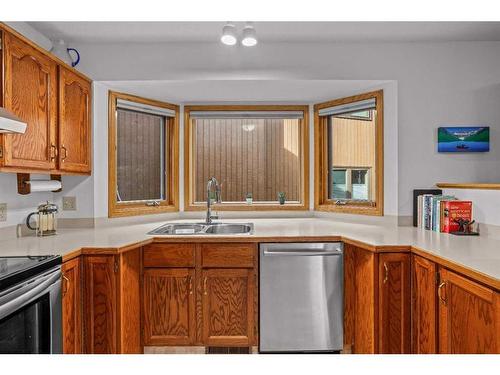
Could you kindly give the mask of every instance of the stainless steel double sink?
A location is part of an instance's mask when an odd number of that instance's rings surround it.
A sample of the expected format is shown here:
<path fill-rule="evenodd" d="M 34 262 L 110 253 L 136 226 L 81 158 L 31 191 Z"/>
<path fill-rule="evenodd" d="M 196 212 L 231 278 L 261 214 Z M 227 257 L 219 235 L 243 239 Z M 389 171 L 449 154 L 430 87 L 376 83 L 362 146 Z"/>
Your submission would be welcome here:
<path fill-rule="evenodd" d="M 254 230 L 254 226 L 253 223 L 212 223 L 208 224 L 204 223 L 168 223 L 147 233 L 150 235 L 229 235 L 248 234 L 252 234 Z"/>

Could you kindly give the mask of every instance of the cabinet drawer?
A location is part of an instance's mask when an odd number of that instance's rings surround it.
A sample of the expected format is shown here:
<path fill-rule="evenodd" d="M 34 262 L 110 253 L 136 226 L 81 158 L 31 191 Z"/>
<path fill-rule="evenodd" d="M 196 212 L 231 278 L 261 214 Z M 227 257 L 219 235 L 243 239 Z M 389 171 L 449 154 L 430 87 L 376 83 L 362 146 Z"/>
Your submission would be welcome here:
<path fill-rule="evenodd" d="M 174 243 L 168 244 L 161 244 L 151 244 L 144 247 L 143 256 L 143 263 L 144 267 L 195 267 L 195 244 Z"/>
<path fill-rule="evenodd" d="M 202 258 L 202 267 L 229 267 L 254 268 L 254 259 L 256 252 L 256 244 L 242 243 L 218 243 L 214 244 L 201 244 Z"/>

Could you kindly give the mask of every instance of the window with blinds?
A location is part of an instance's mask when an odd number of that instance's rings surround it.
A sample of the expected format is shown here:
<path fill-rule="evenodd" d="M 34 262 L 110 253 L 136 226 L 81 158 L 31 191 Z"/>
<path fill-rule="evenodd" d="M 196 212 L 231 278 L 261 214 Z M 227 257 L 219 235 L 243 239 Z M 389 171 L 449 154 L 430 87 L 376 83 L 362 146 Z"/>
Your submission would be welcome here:
<path fill-rule="evenodd" d="M 315 105 L 317 137 L 315 143 L 316 147 L 315 160 L 317 175 L 316 180 L 319 185 L 315 192 L 315 203 L 316 209 L 321 210 L 379 215 L 383 214 L 383 100 L 382 90 L 340 99 Z"/>
<path fill-rule="evenodd" d="M 110 149 L 109 168 L 109 216 L 125 216 L 178 210 L 177 188 L 178 180 L 178 158 L 177 121 L 178 107 L 174 105 L 120 93 L 110 92 L 110 113 L 109 136 Z"/>
<path fill-rule="evenodd" d="M 157 200 L 165 200 L 168 193 L 165 182 L 166 174 L 166 159 L 165 146 L 168 136 L 166 125 L 167 120 L 165 116 L 118 107 L 116 115 L 117 119 L 117 185 L 116 198 L 118 202 Z"/>
<path fill-rule="evenodd" d="M 188 188 L 189 206 L 203 205 L 207 198 L 206 184 L 209 178 L 215 177 L 222 186 L 222 209 L 226 206 L 237 206 L 252 209 L 257 206 L 283 206 L 299 208 L 304 204 L 304 135 L 306 124 L 305 112 L 307 107 L 300 107 L 296 110 L 278 110 L 273 111 L 259 110 L 210 110 L 206 108 L 191 111 L 187 106 L 190 141 L 188 146 L 191 170 L 189 171 L 190 181 Z M 280 197 L 284 198 L 284 204 L 280 205 Z"/>

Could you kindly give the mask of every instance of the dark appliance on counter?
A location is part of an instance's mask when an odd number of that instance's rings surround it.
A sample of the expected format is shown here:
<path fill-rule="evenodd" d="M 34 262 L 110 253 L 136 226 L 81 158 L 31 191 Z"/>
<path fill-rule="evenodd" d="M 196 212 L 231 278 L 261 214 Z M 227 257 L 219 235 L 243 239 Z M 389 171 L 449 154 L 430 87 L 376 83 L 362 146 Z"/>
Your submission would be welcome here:
<path fill-rule="evenodd" d="M 26 257 L 0 257 L 0 354 L 39 354 L 62 353 L 62 321 L 61 270 L 62 257 L 58 256 L 30 256 Z"/>

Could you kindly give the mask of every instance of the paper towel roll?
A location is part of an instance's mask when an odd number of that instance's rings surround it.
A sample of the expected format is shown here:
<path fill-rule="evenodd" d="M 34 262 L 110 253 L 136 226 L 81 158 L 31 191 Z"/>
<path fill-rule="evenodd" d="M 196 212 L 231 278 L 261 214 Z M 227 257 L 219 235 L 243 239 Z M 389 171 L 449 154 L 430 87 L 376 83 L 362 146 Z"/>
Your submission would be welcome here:
<path fill-rule="evenodd" d="M 30 188 L 31 192 L 40 192 L 53 191 L 61 189 L 62 186 L 61 181 L 55 180 L 34 180 L 32 181 L 28 181 L 26 182 L 30 184 Z"/>

